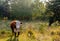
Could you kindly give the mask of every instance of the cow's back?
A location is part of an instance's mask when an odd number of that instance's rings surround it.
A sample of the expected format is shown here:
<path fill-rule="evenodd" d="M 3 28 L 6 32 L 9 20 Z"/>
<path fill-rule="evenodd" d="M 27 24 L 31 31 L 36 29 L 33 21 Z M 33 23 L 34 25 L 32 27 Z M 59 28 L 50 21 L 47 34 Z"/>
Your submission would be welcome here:
<path fill-rule="evenodd" d="M 14 21 L 13 20 L 10 24 L 10 26 L 12 29 L 16 28 L 16 22 Z"/>

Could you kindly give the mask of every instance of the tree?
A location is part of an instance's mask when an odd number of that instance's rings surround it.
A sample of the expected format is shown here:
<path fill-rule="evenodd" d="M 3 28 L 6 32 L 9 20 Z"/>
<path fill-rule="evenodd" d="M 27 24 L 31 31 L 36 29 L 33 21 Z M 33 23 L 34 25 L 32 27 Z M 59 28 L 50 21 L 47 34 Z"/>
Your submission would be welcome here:
<path fill-rule="evenodd" d="M 48 5 L 47 8 L 48 12 L 49 11 L 55 12 L 55 11 L 60 4 L 60 1 L 58 0 L 51 0 L 53 1 L 49 1 L 47 5 Z"/>
<path fill-rule="evenodd" d="M 52 11 L 54 13 L 51 17 L 50 15 L 49 21 L 49 25 L 50 27 L 52 23 L 56 21 L 60 21 L 60 0 L 52 0 L 54 1 L 50 1 L 47 8 L 48 11 Z"/>
<path fill-rule="evenodd" d="M 10 17 L 9 6 L 8 1 L 11 1 L 9 0 L 4 0 L 6 1 L 2 0 L 0 2 L 1 2 L 0 7 L 0 16 L 3 17 L 8 17 L 9 18 Z"/>
<path fill-rule="evenodd" d="M 35 0 L 33 4 L 32 5 L 32 17 L 33 21 L 35 19 L 41 19 L 41 16 L 42 18 L 45 12 L 45 10 L 44 3 L 40 2 L 40 0 Z"/>
<path fill-rule="evenodd" d="M 12 7 L 11 12 L 11 17 L 14 18 L 18 19 L 23 20 L 28 18 L 28 21 L 30 17 L 31 18 L 32 17 L 31 10 L 31 6 L 30 8 L 31 4 L 31 0 L 13 0 L 11 6 Z M 27 17 L 27 18 L 26 18 L 26 17 Z"/>

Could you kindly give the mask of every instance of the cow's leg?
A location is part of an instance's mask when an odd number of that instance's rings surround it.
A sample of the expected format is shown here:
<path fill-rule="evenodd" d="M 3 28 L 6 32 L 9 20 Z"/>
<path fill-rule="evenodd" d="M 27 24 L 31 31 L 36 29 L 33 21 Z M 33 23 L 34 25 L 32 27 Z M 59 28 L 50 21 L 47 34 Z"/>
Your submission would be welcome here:
<path fill-rule="evenodd" d="M 12 28 L 12 36 L 11 37 L 13 37 L 13 36 L 16 37 L 16 29 L 12 27 L 11 30 Z"/>
<path fill-rule="evenodd" d="M 12 34 L 10 38 L 11 40 L 12 41 L 14 34 L 14 30 L 12 26 L 11 25 Z"/>
<path fill-rule="evenodd" d="M 14 34 L 14 30 L 12 25 L 11 27 L 12 33 L 11 38 L 12 38 Z"/>
<path fill-rule="evenodd" d="M 16 32 L 14 32 L 14 36 L 16 37 Z"/>
<path fill-rule="evenodd" d="M 17 31 L 15 27 L 14 30 L 14 37 L 16 37 Z"/>
<path fill-rule="evenodd" d="M 17 29 L 17 38 L 20 34 L 20 29 Z"/>
<path fill-rule="evenodd" d="M 14 31 L 15 37 L 18 37 L 20 34 L 20 30 L 19 29 L 15 29 L 15 33 Z"/>
<path fill-rule="evenodd" d="M 19 31 L 17 37 L 21 34 L 20 33 Z"/>

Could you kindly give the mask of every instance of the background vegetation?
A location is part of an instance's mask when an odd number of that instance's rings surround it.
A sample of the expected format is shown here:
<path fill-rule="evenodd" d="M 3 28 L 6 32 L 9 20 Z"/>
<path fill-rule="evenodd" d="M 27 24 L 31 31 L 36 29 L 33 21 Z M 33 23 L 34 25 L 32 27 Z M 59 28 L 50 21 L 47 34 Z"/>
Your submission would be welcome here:
<path fill-rule="evenodd" d="M 0 10 L 1 8 L 0 13 L 0 17 L 2 18 L 6 17 L 11 20 L 12 19 L 27 20 L 47 20 L 50 15 L 49 13 L 47 14 L 45 13 L 47 9 L 48 4 L 47 6 L 46 4 L 50 3 L 48 2 L 43 2 L 45 3 L 41 2 L 39 1 L 41 0 L 24 0 L 26 1 L 22 0 L 0 0 Z M 51 7 L 50 5 L 49 7 Z"/>

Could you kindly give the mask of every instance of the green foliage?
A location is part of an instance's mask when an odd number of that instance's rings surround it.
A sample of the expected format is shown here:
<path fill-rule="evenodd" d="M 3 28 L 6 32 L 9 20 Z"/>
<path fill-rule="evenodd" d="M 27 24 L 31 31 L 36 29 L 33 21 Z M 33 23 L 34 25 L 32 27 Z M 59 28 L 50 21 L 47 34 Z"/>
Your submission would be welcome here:
<path fill-rule="evenodd" d="M 45 20 L 46 19 L 47 20 L 50 15 L 51 14 L 46 14 L 45 11 L 46 13 L 46 8 L 44 4 L 45 3 L 40 2 L 40 0 L 34 0 L 34 2 L 31 1 L 33 0 L 10 0 L 10 4 L 11 3 L 9 6 L 7 1 L 6 5 L 7 3 L 8 7 L 7 6 L 8 10 L 9 14 L 10 12 L 9 16 L 10 14 L 9 18 L 10 17 L 9 19 L 13 19 L 26 20 Z M 4 14 L 0 12 L 1 13 L 0 17 Z M 0 0 L 1 3 L 5 3 L 3 2 L 1 2 Z M 5 1 L 6 1 L 7 0 L 5 0 Z M 5 4 L 4 5 L 5 7 Z M 10 9 L 10 7 L 11 7 L 11 8 Z M 49 6 L 49 8 L 50 8 L 50 7 Z M 47 11 L 48 11 L 48 10 L 47 9 Z M 50 11 L 50 13 L 51 13 L 51 12 Z M 47 15 L 49 16 L 46 16 Z"/>
<path fill-rule="evenodd" d="M 45 7 L 43 3 L 41 2 L 39 1 L 41 0 L 35 0 L 33 4 L 32 5 L 32 20 L 38 20 L 42 19 L 40 20 L 44 19 L 45 15 L 46 8 Z"/>
<path fill-rule="evenodd" d="M 31 14 L 31 9 L 29 4 L 32 4 L 30 2 L 26 0 L 27 1 L 21 0 L 17 0 L 13 1 L 13 4 L 11 5 L 12 9 L 11 10 L 11 17 L 14 18 L 22 20 L 26 20 L 24 19 L 28 20 L 31 19 L 32 15 Z M 28 4 L 28 2 L 29 2 L 29 3 Z M 27 18 L 26 19 L 26 17 L 27 17 Z"/>
<path fill-rule="evenodd" d="M 58 9 L 57 9 L 60 4 L 60 1 L 58 0 L 53 0 L 47 3 L 48 7 L 47 5 L 47 11 L 50 11 L 55 13 Z"/>

